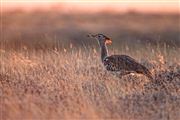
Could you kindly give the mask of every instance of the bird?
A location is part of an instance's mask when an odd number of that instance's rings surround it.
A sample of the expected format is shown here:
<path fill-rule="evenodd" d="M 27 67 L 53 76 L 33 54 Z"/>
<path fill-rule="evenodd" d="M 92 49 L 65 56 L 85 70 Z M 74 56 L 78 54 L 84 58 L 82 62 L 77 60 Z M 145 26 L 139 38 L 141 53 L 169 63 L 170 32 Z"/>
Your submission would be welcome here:
<path fill-rule="evenodd" d="M 132 73 L 136 73 L 144 75 L 150 79 L 152 80 L 153 79 L 152 74 L 146 67 L 139 63 L 133 58 L 127 55 L 109 55 L 108 52 L 107 45 L 108 45 L 112 44 L 112 40 L 108 37 L 103 34 L 98 34 L 92 35 L 94 34 L 88 34 L 88 38 L 89 37 L 96 39 L 99 45 L 101 53 L 101 61 L 107 71 L 117 72 L 119 71 L 123 77 L 123 75 L 126 75 Z"/>

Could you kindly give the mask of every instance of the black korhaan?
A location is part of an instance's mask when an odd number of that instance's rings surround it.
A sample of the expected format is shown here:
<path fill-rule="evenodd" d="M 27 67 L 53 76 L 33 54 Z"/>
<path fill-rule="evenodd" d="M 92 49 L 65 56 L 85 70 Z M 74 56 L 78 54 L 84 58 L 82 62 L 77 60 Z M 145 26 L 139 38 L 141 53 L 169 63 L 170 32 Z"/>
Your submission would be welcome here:
<path fill-rule="evenodd" d="M 97 34 L 95 35 L 87 35 L 90 37 L 97 39 L 98 43 L 100 47 L 101 53 L 101 60 L 103 64 L 106 69 L 106 70 L 111 71 L 117 72 L 117 71 L 121 72 L 125 74 L 128 74 L 133 72 L 145 75 L 146 76 L 150 79 L 153 79 L 151 72 L 144 66 L 139 63 L 134 59 L 129 56 L 125 55 L 110 55 L 109 57 L 108 53 L 107 46 L 105 45 L 113 43 L 112 42 L 112 40 L 108 37 L 102 34 Z"/>

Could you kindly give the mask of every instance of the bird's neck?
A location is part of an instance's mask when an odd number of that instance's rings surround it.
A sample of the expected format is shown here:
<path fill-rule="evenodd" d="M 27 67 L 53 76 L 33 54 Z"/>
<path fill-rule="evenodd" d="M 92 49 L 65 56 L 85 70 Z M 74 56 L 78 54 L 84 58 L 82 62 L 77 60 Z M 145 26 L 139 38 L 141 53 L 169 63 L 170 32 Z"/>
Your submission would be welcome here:
<path fill-rule="evenodd" d="M 101 58 L 102 62 L 108 55 L 108 52 L 107 47 L 105 44 L 100 46 L 101 48 L 100 47 L 101 53 Z"/>

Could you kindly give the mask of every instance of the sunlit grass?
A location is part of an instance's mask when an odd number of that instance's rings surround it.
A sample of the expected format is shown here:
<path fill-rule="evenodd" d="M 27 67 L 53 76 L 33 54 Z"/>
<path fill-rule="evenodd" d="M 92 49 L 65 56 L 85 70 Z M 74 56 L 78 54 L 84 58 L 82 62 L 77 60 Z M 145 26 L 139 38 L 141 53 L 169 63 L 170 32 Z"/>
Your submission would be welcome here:
<path fill-rule="evenodd" d="M 60 119 L 109 119 L 132 120 L 180 120 L 180 60 L 179 24 L 179 15 L 167 14 L 159 15 L 135 13 L 119 14 L 101 13 L 95 14 L 80 14 L 72 13 L 66 14 L 53 11 L 45 12 L 38 11 L 26 13 L 22 11 L 5 12 L 2 17 L 2 35 L 0 38 L 0 119 L 4 120 L 8 119 L 12 120 L 29 119 L 39 120 Z M 101 63 L 99 49 L 95 40 L 91 40 L 85 36 L 90 33 L 103 33 L 113 40 L 112 46 L 108 46 L 109 54 L 124 54 L 129 55 L 148 68 L 152 72 L 154 79 L 151 81 L 145 76 L 138 74 L 130 74 L 125 76 L 121 76 L 117 73 L 106 71 Z"/>
<path fill-rule="evenodd" d="M 171 59 L 172 65 L 167 61 L 162 54 L 160 54 L 153 58 L 148 57 L 141 61 L 142 55 L 135 53 L 142 64 L 143 64 L 150 68 L 155 78 L 154 81 L 150 81 L 144 76 L 136 74 L 132 74 L 122 77 L 118 77 L 118 74 L 111 73 L 106 71 L 101 64 L 98 51 L 91 49 L 88 52 L 80 49 L 76 50 L 71 49 L 67 51 L 62 50 L 62 51 L 53 50 L 44 52 L 42 51 L 35 52 L 26 50 L 22 51 L 7 51 L 1 50 L 1 59 L 0 63 L 1 67 L 1 72 L 0 76 L 2 93 L 2 100 L 1 104 L 2 108 L 2 119 L 56 119 L 60 118 L 67 119 L 80 119 L 84 118 L 93 119 L 107 118 L 122 119 L 171 119 L 178 120 L 180 108 L 179 97 L 180 93 L 179 89 L 180 75 L 179 61 L 174 58 Z M 128 54 L 133 54 L 133 52 L 126 52 Z M 148 53 L 151 55 L 154 53 Z M 142 51 L 138 53 L 143 53 Z"/>

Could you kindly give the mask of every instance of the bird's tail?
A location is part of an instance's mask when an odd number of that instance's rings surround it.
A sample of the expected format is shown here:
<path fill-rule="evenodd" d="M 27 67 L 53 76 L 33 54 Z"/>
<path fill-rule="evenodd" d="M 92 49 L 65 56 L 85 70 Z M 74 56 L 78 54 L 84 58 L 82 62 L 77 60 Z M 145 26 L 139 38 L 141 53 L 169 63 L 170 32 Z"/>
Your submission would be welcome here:
<path fill-rule="evenodd" d="M 150 80 L 153 80 L 153 78 L 152 74 L 145 66 L 141 65 L 138 67 L 137 73 L 143 74 L 147 76 Z"/>

